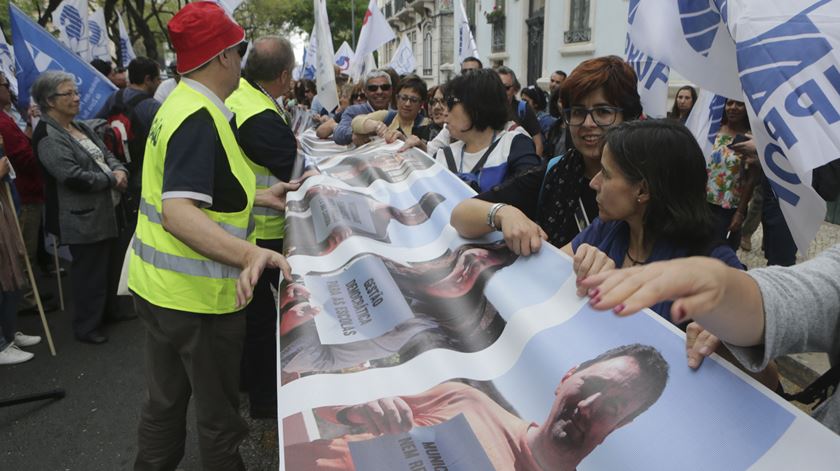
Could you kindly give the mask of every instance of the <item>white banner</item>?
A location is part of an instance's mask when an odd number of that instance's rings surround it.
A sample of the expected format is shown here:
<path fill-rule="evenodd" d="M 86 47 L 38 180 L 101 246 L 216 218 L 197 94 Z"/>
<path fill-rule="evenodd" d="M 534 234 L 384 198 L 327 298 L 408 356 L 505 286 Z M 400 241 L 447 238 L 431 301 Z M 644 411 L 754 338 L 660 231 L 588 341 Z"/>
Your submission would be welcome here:
<path fill-rule="evenodd" d="M 741 97 L 741 88 L 738 80 L 735 53 L 735 46 L 718 10 L 717 3 L 727 4 L 725 0 L 630 0 L 629 5 L 630 11 L 636 11 L 633 27 L 627 31 L 635 48 L 666 64 L 700 87 L 728 97 Z"/>
<path fill-rule="evenodd" d="M 458 61 L 456 65 L 460 65 L 464 59 L 471 56 L 478 58 L 479 54 L 475 39 L 470 28 L 467 15 L 461 0 L 455 0 L 456 5 L 453 7 L 455 35 L 454 48 L 455 46 L 454 56 Z M 455 70 L 459 69 L 457 66 Z"/>
<path fill-rule="evenodd" d="M 326 7 L 326 0 L 314 0 L 315 4 L 315 23 L 317 42 L 317 50 L 315 55 L 317 95 L 321 104 L 326 110 L 331 111 L 335 109 L 339 103 L 335 77 L 334 62 L 334 55 L 332 39 Z"/>
<path fill-rule="evenodd" d="M 105 19 L 104 9 L 98 7 L 87 21 L 88 38 L 90 45 L 90 56 L 91 60 L 96 59 L 100 59 L 110 63 L 111 58 L 110 51 L 110 43 L 107 26 Z"/>
<path fill-rule="evenodd" d="M 412 47 L 412 46 L 406 34 L 403 34 L 399 45 L 394 54 L 389 66 L 393 68 L 398 74 L 402 75 L 412 73 L 416 70 L 416 61 Z"/>
<path fill-rule="evenodd" d="M 307 46 L 304 50 L 304 53 L 301 66 L 301 78 L 306 79 L 314 80 L 316 74 L 317 48 L 317 22 L 313 27 Z"/>
<path fill-rule="evenodd" d="M 350 76 L 355 82 L 360 78 L 367 60 L 367 55 L 372 53 L 385 43 L 394 39 L 395 35 L 391 27 L 378 8 L 376 0 L 370 0 L 368 8 L 365 14 L 354 57 L 351 63 Z"/>
<path fill-rule="evenodd" d="M 87 21 L 89 17 L 87 0 L 64 0 L 56 9 L 52 14 L 53 24 L 59 31 L 59 40 L 72 51 L 88 63 L 92 60 L 90 53 L 90 46 L 88 38 Z"/>
<path fill-rule="evenodd" d="M 448 224 L 453 206 L 473 194 L 455 175 L 416 149 L 403 153 L 379 140 L 338 154 L 333 143 L 325 143 L 326 154 L 310 130 L 300 141 L 322 174 L 311 177 L 287 197 L 287 248 L 294 281 L 280 286 L 278 350 L 279 468 L 291 471 L 322 469 L 349 470 L 445 469 L 459 471 L 532 469 L 757 470 L 788 469 L 835 470 L 840 438 L 718 357 L 708 358 L 697 371 L 686 366 L 684 333 L 651 311 L 626 318 L 595 311 L 576 292 L 576 282 L 570 258 L 547 243 L 532 257 L 517 256 L 508 250 L 498 231 L 476 240 L 461 239 Z M 687 437 L 666 443 L 650 437 Z"/>
<path fill-rule="evenodd" d="M 334 57 L 335 63 L 340 69 L 341 73 L 347 73 L 350 66 L 350 62 L 354 55 L 354 52 L 348 43 L 344 41 L 339 48 Z"/>
<path fill-rule="evenodd" d="M 628 12 L 628 32 L 626 38 L 625 54 L 627 62 L 632 66 L 636 73 L 638 82 L 637 88 L 645 115 L 654 118 L 663 118 L 667 115 L 668 83 L 670 71 L 669 67 L 644 53 L 635 46 L 631 39 L 631 32 L 635 27 L 635 18 L 639 3 L 635 2 L 630 4 Z"/>
<path fill-rule="evenodd" d="M 119 48 L 121 52 L 121 67 L 128 67 L 128 64 L 136 57 L 130 37 L 119 12 L 116 12 L 119 30 Z"/>

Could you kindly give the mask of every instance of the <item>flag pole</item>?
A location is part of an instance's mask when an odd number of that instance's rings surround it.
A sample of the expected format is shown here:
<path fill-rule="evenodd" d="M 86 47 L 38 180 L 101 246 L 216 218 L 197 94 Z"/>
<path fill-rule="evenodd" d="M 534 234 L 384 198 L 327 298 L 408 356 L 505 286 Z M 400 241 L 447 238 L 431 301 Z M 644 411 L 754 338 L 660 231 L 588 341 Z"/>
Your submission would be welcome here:
<path fill-rule="evenodd" d="M 24 258 L 29 279 L 34 295 L 39 314 L 42 322 L 45 334 L 49 347 L 52 356 L 56 356 L 56 352 L 51 333 L 46 318 L 40 295 L 29 258 L 28 256 L 24 255 Z M 5 184 L 6 194 L 8 198 L 12 212 L 14 218 L 18 236 L 21 242 L 25 247 L 25 242 L 17 215 L 14 209 L 14 203 L 11 191 L 11 183 L 7 181 Z"/>
<path fill-rule="evenodd" d="M 355 0 L 351 0 L 351 27 L 352 39 L 353 49 L 355 52 L 356 46 L 355 23 Z"/>

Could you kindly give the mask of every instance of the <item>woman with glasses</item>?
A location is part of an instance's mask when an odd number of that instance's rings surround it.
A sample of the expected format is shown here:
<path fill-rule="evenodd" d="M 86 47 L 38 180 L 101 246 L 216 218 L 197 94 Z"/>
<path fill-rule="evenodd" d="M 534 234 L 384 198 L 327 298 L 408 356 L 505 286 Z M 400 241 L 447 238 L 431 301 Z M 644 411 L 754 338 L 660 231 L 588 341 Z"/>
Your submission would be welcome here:
<path fill-rule="evenodd" d="M 477 192 L 485 191 L 529 169 L 539 165 L 540 160 L 535 150 L 533 140 L 519 126 L 512 130 L 507 130 L 510 114 L 508 102 L 503 83 L 496 72 L 490 69 L 479 69 L 454 78 L 445 85 L 445 100 L 448 111 L 446 119 L 448 133 L 456 142 L 442 148 L 435 153 L 435 159 L 457 175 Z"/>
<path fill-rule="evenodd" d="M 104 343 L 107 339 L 99 330 L 106 308 L 115 308 L 117 279 L 108 279 L 109 263 L 122 263 L 122 254 L 113 253 L 118 229 L 114 207 L 120 202 L 120 193 L 127 189 L 127 170 L 108 150 L 94 131 L 83 122 L 75 119 L 80 110 L 80 97 L 74 76 L 65 72 L 48 71 L 41 74 L 33 85 L 31 95 L 42 111 L 41 119 L 33 133 L 33 147 L 46 172 L 46 229 L 58 235 L 62 244 L 68 244 L 73 257 L 71 278 L 75 299 L 73 328 L 77 339 L 84 342 L 97 344 Z"/>
<path fill-rule="evenodd" d="M 607 129 L 624 121 L 637 119 L 642 111 L 635 72 L 624 60 L 616 56 L 608 56 L 583 61 L 569 76 L 562 86 L 561 99 L 566 108 L 563 115 L 567 128 L 567 143 L 572 144 L 562 156 L 546 162 L 539 168 L 521 175 L 472 199 L 462 201 L 452 212 L 451 223 L 463 237 L 475 238 L 496 230 L 501 230 L 510 249 L 519 254 L 527 255 L 539 249 L 542 240 L 547 240 L 558 248 L 566 245 L 597 216 L 596 195 L 589 182 L 601 169 L 601 154 L 603 137 Z"/>
<path fill-rule="evenodd" d="M 430 131 L 429 136 L 429 140 L 433 140 L 444 127 L 447 115 L 446 103 L 444 97 L 443 86 L 434 86 L 429 91 L 430 98 L 427 103 L 426 111 L 431 120 L 429 127 Z"/>
<path fill-rule="evenodd" d="M 429 137 L 429 125 L 431 121 L 421 113 L 427 97 L 427 88 L 424 80 L 415 75 L 408 75 L 400 80 L 396 88 L 397 110 L 381 110 L 354 117 L 352 121 L 352 129 L 354 134 L 361 135 L 377 135 L 390 143 L 398 139 L 405 141 L 410 136 L 420 140 L 419 147 L 424 149 Z"/>

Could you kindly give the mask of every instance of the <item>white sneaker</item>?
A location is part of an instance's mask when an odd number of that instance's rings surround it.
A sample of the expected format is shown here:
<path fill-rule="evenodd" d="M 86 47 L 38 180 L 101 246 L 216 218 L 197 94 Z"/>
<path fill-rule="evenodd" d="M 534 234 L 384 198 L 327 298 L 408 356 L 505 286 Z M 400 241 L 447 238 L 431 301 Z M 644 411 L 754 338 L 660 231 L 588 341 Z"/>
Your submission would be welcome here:
<path fill-rule="evenodd" d="M 41 336 L 34 336 L 26 335 L 21 332 L 16 332 L 14 342 L 15 345 L 19 347 L 28 347 L 36 345 L 41 341 Z"/>
<path fill-rule="evenodd" d="M 0 365 L 12 365 L 25 362 L 33 358 L 34 354 L 20 350 L 16 345 L 12 344 L 0 352 Z"/>

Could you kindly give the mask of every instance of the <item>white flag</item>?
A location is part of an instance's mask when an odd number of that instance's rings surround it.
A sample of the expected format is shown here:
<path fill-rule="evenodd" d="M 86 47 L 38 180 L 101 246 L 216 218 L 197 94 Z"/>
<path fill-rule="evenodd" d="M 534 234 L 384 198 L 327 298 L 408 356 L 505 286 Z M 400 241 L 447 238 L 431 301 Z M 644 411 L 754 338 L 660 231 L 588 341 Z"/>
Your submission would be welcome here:
<path fill-rule="evenodd" d="M 217 3 L 221 5 L 231 16 L 242 2 L 243 4 L 243 0 L 218 0 Z"/>
<path fill-rule="evenodd" d="M 315 22 L 315 26 L 317 33 L 317 51 L 315 56 L 317 93 L 320 103 L 326 110 L 331 111 L 335 109 L 339 103 L 335 78 L 334 63 L 334 53 L 332 39 L 326 7 L 326 0 L 314 0 Z"/>
<path fill-rule="evenodd" d="M 468 57 L 478 57 L 479 55 L 476 43 L 468 22 L 468 18 L 461 0 L 454 0 L 457 4 L 454 8 L 454 31 L 456 40 L 454 42 L 455 51 L 453 57 L 457 58 L 457 64 L 459 65 Z"/>
<path fill-rule="evenodd" d="M 56 9 L 52 14 L 53 24 L 59 29 L 59 40 L 80 57 L 87 62 L 91 61 L 90 50 L 86 23 L 88 18 L 88 7 L 87 0 L 64 0 Z"/>
<path fill-rule="evenodd" d="M 670 70 L 668 66 L 639 50 L 632 41 L 631 32 L 635 27 L 635 18 L 639 3 L 632 3 L 628 12 L 628 31 L 626 38 L 625 54 L 627 62 L 632 66 L 636 73 L 638 82 L 637 88 L 645 115 L 654 118 L 663 118 L 667 115 L 668 85 Z"/>
<path fill-rule="evenodd" d="M 122 67 L 127 67 L 131 60 L 132 60 L 136 57 L 128 32 L 119 13 L 117 12 L 117 16 L 119 31 L 119 43 L 118 43 L 120 51 L 121 63 Z"/>
<path fill-rule="evenodd" d="M 726 98 L 709 91 L 701 89 L 698 97 L 685 123 L 686 127 L 692 132 L 701 148 L 708 164 L 712 153 L 714 141 L 720 129 L 722 117 L 725 109 Z"/>
<path fill-rule="evenodd" d="M 10 85 L 10 90 L 16 95 L 18 95 L 18 83 L 16 77 L 16 72 L 14 58 L 14 51 L 12 46 L 7 43 L 2 29 L 0 29 L 0 71 L 2 71 L 8 80 Z"/>
<path fill-rule="evenodd" d="M 90 56 L 91 60 L 96 59 L 100 59 L 110 63 L 111 58 L 109 48 L 109 38 L 107 32 L 107 25 L 105 19 L 104 9 L 98 8 L 93 13 L 87 21 L 88 38 L 90 46 Z"/>
<path fill-rule="evenodd" d="M 372 53 L 383 44 L 395 38 L 394 32 L 378 8 L 376 0 L 370 0 L 369 5 L 364 18 L 354 58 L 351 62 L 350 74 L 354 81 L 358 80 L 362 73 L 362 70 L 365 64 L 367 55 Z"/>
<path fill-rule="evenodd" d="M 628 29 L 629 38 L 636 49 L 666 64 L 690 81 L 703 88 L 727 97 L 738 97 L 742 94 L 737 72 L 735 44 L 717 7 L 718 3 L 726 5 L 726 0 L 629 0 L 630 13 L 635 11 L 632 27 Z"/>
<path fill-rule="evenodd" d="M 414 72 L 416 69 L 416 62 L 411 44 L 406 34 L 403 34 L 399 45 L 389 65 L 391 67 L 400 75 L 408 74 Z"/>
<path fill-rule="evenodd" d="M 352 49 L 348 43 L 344 41 L 339 48 L 335 55 L 334 60 L 336 65 L 339 66 L 341 72 L 346 74 L 349 69 L 350 62 L 353 57 L 354 53 Z"/>
<path fill-rule="evenodd" d="M 728 24 L 737 45 L 737 65 L 763 170 L 776 196 L 798 248 L 804 254 L 825 217 L 825 204 L 811 187 L 811 170 L 840 157 L 840 50 L 840 2 L 829 0 L 813 0 L 792 2 L 779 0 L 740 0 L 727 8 Z"/>

